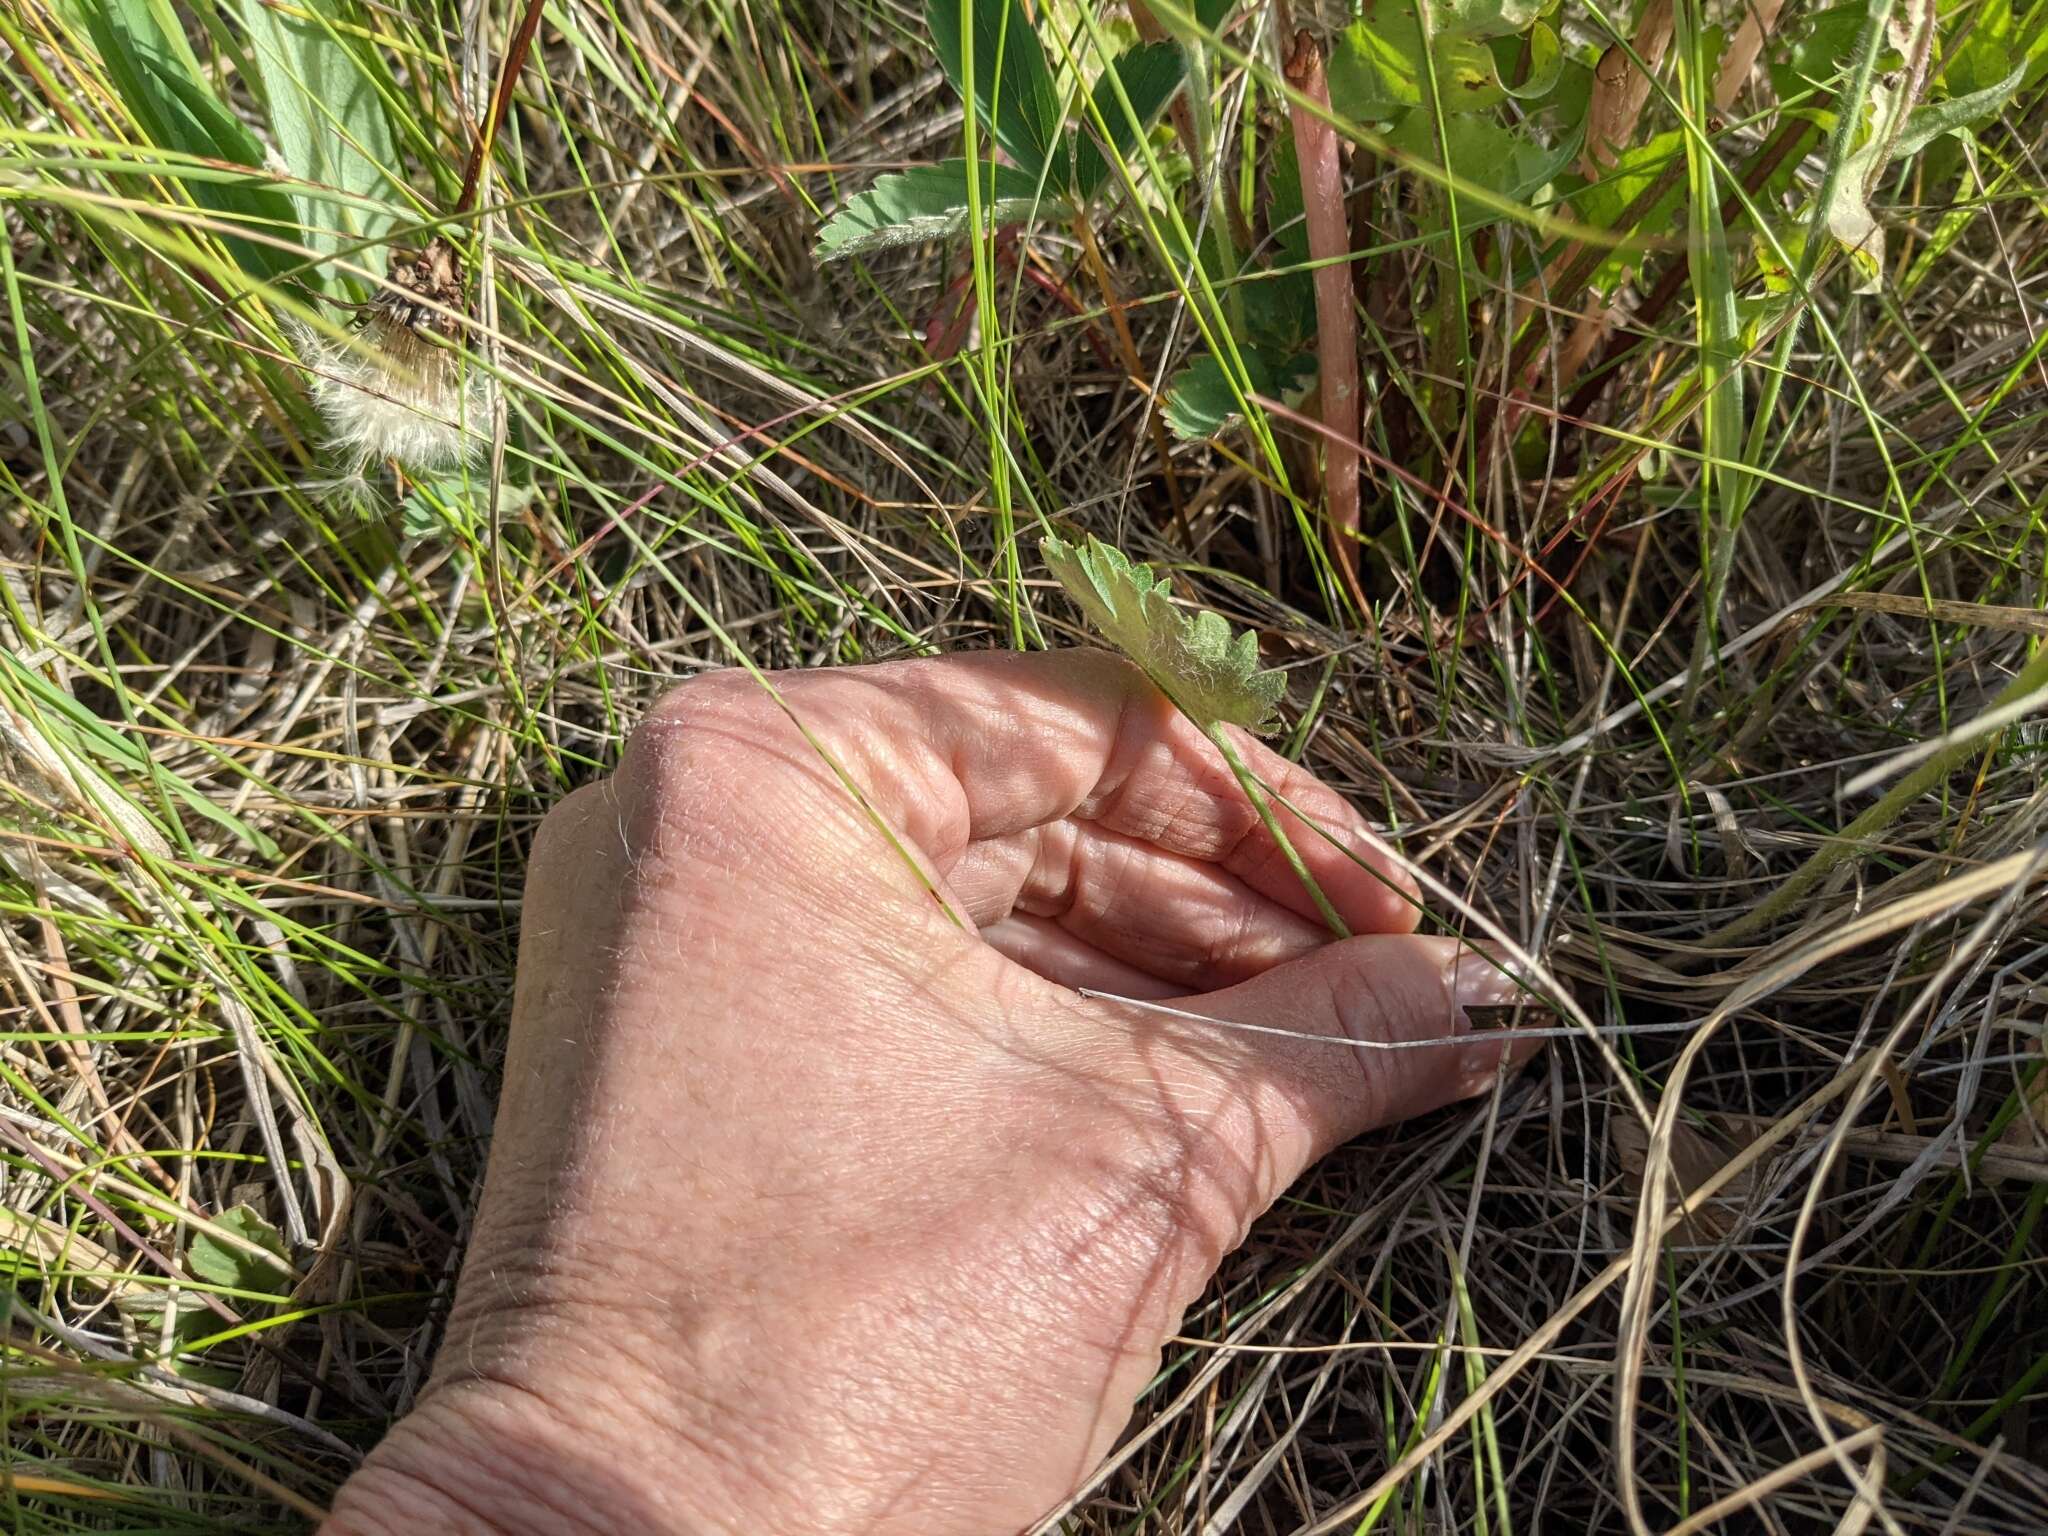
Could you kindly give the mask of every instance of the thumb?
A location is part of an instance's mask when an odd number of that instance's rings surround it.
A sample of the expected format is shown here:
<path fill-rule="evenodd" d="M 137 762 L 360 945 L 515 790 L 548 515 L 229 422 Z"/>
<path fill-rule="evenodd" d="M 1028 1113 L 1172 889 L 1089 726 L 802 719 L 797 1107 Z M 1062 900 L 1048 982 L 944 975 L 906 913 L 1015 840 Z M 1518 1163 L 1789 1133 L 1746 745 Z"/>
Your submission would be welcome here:
<path fill-rule="evenodd" d="M 1372 1045 L 1472 1036 L 1476 1029 L 1467 1009 L 1495 1008 L 1520 1002 L 1543 1007 L 1489 952 L 1454 938 L 1383 934 L 1334 942 L 1238 985 L 1173 1003 L 1183 1011 L 1288 1033 L 1217 1031 L 1197 1052 L 1222 1070 L 1232 1097 L 1250 1092 L 1263 1102 L 1264 1146 L 1279 1193 L 1318 1157 L 1358 1134 L 1488 1091 L 1506 1051 L 1515 1066 L 1534 1056 L 1540 1041 L 1373 1050 Z M 1506 1041 L 1513 1031 L 1485 1029 Z"/>

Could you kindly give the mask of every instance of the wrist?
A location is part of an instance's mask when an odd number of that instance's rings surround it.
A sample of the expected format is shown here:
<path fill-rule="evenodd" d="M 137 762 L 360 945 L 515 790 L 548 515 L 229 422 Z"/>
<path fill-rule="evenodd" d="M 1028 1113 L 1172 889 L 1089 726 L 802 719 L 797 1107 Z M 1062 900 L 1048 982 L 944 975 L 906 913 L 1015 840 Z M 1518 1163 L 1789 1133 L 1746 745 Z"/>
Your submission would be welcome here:
<path fill-rule="evenodd" d="M 712 1536 L 745 1528 L 735 1509 L 715 1514 L 714 1480 L 702 1474 L 700 1459 L 674 1446 L 657 1424 L 643 1422 L 629 1432 L 620 1400 L 558 1408 L 533 1393 L 496 1382 L 466 1381 L 437 1389 L 393 1429 L 342 1487 L 316 1536 L 410 1536 L 429 1531 L 445 1536 L 598 1536 L 629 1530 L 653 1536 Z M 649 1441 L 662 1442 L 651 1455 Z"/>

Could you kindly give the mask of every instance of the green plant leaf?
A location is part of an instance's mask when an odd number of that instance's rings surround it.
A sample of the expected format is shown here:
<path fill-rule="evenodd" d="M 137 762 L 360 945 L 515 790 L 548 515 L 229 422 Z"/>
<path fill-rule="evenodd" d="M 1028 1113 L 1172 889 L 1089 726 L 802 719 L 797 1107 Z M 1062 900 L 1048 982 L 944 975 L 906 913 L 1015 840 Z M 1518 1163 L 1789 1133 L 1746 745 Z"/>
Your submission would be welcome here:
<path fill-rule="evenodd" d="M 1385 0 L 1340 33 L 1327 68 L 1333 110 L 1358 121 L 1385 121 L 1410 108 L 1425 105 L 1428 85 L 1421 18 L 1416 0 Z M 1488 33 L 1459 30 L 1438 12 L 1439 29 L 1428 52 L 1442 106 L 1447 114 L 1490 110 L 1510 98 L 1538 101 L 1555 89 L 1564 64 L 1556 32 L 1538 21 L 1528 29 L 1529 73 L 1519 85 L 1507 83 L 1518 63 L 1525 39 L 1517 35 L 1488 42 Z"/>
<path fill-rule="evenodd" d="M 1045 168 L 1056 145 L 1060 144 L 1061 105 L 1041 44 L 1019 0 L 928 0 L 927 21 L 945 74 L 963 100 L 971 99 L 998 143 L 1020 167 L 1035 176 Z M 972 12 L 974 80 L 970 91 L 965 75 L 963 9 Z"/>
<path fill-rule="evenodd" d="M 290 1277 L 290 1267 L 284 1256 L 285 1244 L 278 1230 L 245 1203 L 214 1218 L 213 1224 L 254 1247 L 247 1247 L 228 1241 L 207 1230 L 195 1229 L 188 1247 L 187 1262 L 193 1276 L 210 1283 L 241 1290 L 269 1290 Z"/>
<path fill-rule="evenodd" d="M 1412 6 L 1398 7 L 1372 21 L 1355 21 L 1338 34 L 1327 64 L 1327 84 L 1334 113 L 1353 122 L 1387 121 L 1421 101 L 1421 44 Z"/>
<path fill-rule="evenodd" d="M 1509 130 L 1486 115 L 1463 113 L 1445 116 L 1443 142 L 1439 143 L 1436 123 L 1427 109 L 1415 109 L 1396 122 L 1387 141 L 1423 161 L 1441 166 L 1468 192 L 1456 200 L 1460 229 L 1468 232 L 1503 217 L 1494 208 L 1470 199 L 1471 190 L 1483 190 L 1515 200 L 1525 199 L 1549 182 L 1572 158 L 1575 146 L 1569 141 L 1554 147 L 1544 145 L 1526 133 Z"/>
<path fill-rule="evenodd" d="M 146 0 L 93 0 L 83 8 L 87 30 L 115 89 L 150 142 L 163 149 L 249 168 L 250 177 L 180 177 L 174 166 L 159 173 L 181 181 L 196 204 L 223 218 L 290 241 L 303 237 L 294 203 L 261 170 L 265 157 L 262 145 L 204 83 L 181 36 L 174 41 Z M 221 240 L 239 268 L 259 280 L 272 280 L 301 264 L 289 251 L 224 233 Z"/>
<path fill-rule="evenodd" d="M 1174 376 L 1163 405 L 1163 414 L 1170 429 L 1185 440 L 1213 437 L 1241 415 L 1225 364 L 1213 354 L 1204 353 Z M 1281 357 L 1266 347 L 1242 344 L 1237 350 L 1249 377 L 1249 392 L 1270 399 L 1282 397 L 1313 372 L 1313 359 L 1306 356 Z M 1250 292 L 1271 285 L 1255 284 Z"/>
<path fill-rule="evenodd" d="M 1182 84 L 1184 73 L 1184 54 L 1178 44 L 1163 42 L 1134 46 L 1110 62 L 1096 82 L 1090 96 L 1109 132 L 1109 143 L 1119 159 L 1128 158 L 1141 131 L 1150 127 Z M 1085 120 L 1075 156 L 1073 187 L 1082 199 L 1090 197 L 1108 177 L 1110 159 L 1092 132 L 1092 116 Z M 1116 91 L 1119 81 L 1139 122 L 1135 127 Z"/>
<path fill-rule="evenodd" d="M 2017 67 L 2021 72 L 2021 90 L 2032 88 L 2048 74 L 2048 25 L 2041 24 L 2045 13 L 2040 0 L 2030 0 L 2025 17 L 2015 17 L 2012 0 L 1984 0 L 1971 11 L 1969 30 L 1955 48 L 1940 79 L 1950 96 L 1966 96 L 1995 84 Z"/>
<path fill-rule="evenodd" d="M 1814 11 L 1781 29 L 1782 46 L 1774 50 L 1770 73 L 1778 101 L 1813 109 L 1815 92 L 1828 93 L 1851 62 L 1869 10 L 1861 0 Z M 1895 50 L 1880 44 L 1879 69 L 1889 71 L 1902 61 Z"/>
<path fill-rule="evenodd" d="M 294 191 L 309 247 L 325 254 L 386 234 L 394 221 L 389 213 L 354 200 L 385 201 L 393 196 L 396 154 L 389 122 L 373 79 L 336 30 L 336 0 L 292 0 L 300 14 L 292 14 L 259 0 L 241 0 L 241 12 L 255 57 L 281 159 L 295 177 L 349 197 L 331 198 L 307 188 Z M 382 246 L 369 246 L 354 258 L 382 275 L 388 255 Z"/>
<path fill-rule="evenodd" d="M 1418 10 L 1414 0 L 1385 0 L 1365 19 L 1352 23 L 1339 36 L 1328 65 L 1328 85 L 1334 111 L 1355 121 L 1385 121 L 1425 102 L 1427 60 Z M 1493 57 L 1481 40 L 1440 30 L 1432 47 L 1435 80 L 1445 112 L 1475 111 L 1498 105 L 1507 95 L 1498 85 Z"/>
<path fill-rule="evenodd" d="M 1823 213 L 1827 228 L 1848 257 L 1853 275 L 1851 292 L 1861 294 L 1881 291 L 1886 247 L 1884 232 L 1868 203 L 1869 190 L 1883 169 L 1880 159 L 1898 105 L 1890 88 L 1874 82 L 1870 89 L 1867 119 L 1860 144 L 1843 160 L 1842 169 Z"/>
<path fill-rule="evenodd" d="M 951 237 L 966 229 L 969 215 L 966 161 L 955 159 L 883 177 L 854 197 L 820 229 L 816 255 L 827 260 L 876 251 L 904 244 Z M 1022 221 L 1044 206 L 1035 175 L 1008 166 L 983 166 L 983 208 L 993 226 Z"/>
<path fill-rule="evenodd" d="M 1434 8 L 1439 18 L 1439 30 L 1480 38 L 1489 38 L 1524 33 L 1549 8 L 1553 0 L 1437 0 Z"/>
<path fill-rule="evenodd" d="M 2027 70 L 2024 62 L 2001 80 L 1967 95 L 1924 105 L 1907 113 L 1896 137 L 1886 142 L 1898 105 L 1889 86 L 1872 85 L 1866 135 L 1846 160 L 1824 214 L 1829 231 L 1848 255 L 1854 275 L 1851 292 L 1872 294 L 1882 288 L 1886 248 L 1884 230 L 1869 205 L 1869 196 L 1891 161 L 1915 154 L 1944 134 L 1962 133 L 2000 111 L 2023 81 Z"/>
<path fill-rule="evenodd" d="M 1040 544 L 1047 565 L 1095 629 L 1145 671 L 1152 681 L 1187 715 L 1205 730 L 1229 722 L 1254 730 L 1266 728 L 1286 687 L 1283 672 L 1261 669 L 1256 636 L 1248 630 L 1234 635 L 1227 621 L 1211 610 L 1190 613 L 1172 604 L 1168 581 L 1094 537 L 1078 547 L 1048 535 Z"/>
<path fill-rule="evenodd" d="M 1943 134 L 1963 134 L 1996 116 L 2014 96 L 2024 81 L 2029 66 L 2024 59 L 2003 78 L 1976 91 L 1919 106 L 1908 115 L 1892 151 L 1893 159 L 1910 158 Z"/>
<path fill-rule="evenodd" d="M 1507 39 L 1491 45 L 1491 54 L 1495 64 L 1495 80 L 1505 93 L 1525 102 L 1535 102 L 1545 99 L 1556 86 L 1561 76 L 1564 62 L 1563 51 L 1556 31 L 1541 21 L 1534 23 L 1526 35 L 1529 52 L 1528 76 L 1519 84 L 1509 84 L 1508 80 L 1516 62 L 1514 55 L 1519 46 L 1517 40 Z"/>
<path fill-rule="evenodd" d="M 1653 135 L 1649 140 L 1623 150 L 1605 176 L 1571 195 L 1574 216 L 1589 226 L 1623 236 L 1633 231 L 1617 228 L 1617 223 L 1632 203 L 1671 167 L 1683 165 L 1685 150 L 1682 132 L 1674 130 Z M 1670 226 L 1687 195 L 1683 176 L 1675 178 L 1634 227 L 1645 235 L 1661 234 Z M 1633 274 L 1642 262 L 1643 250 L 1614 250 L 1594 273 L 1591 285 L 1605 294 Z"/>

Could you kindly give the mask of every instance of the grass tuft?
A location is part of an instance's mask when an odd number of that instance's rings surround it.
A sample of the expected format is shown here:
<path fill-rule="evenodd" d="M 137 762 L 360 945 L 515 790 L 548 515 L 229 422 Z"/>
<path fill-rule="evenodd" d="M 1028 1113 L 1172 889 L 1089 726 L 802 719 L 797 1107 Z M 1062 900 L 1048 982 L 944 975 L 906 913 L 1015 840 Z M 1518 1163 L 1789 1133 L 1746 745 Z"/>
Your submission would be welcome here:
<path fill-rule="evenodd" d="M 1375 817 L 1428 878 L 1435 924 L 1514 937 L 1600 1036 L 1563 1041 L 1488 1102 L 1364 1140 L 1328 1159 L 1226 1263 L 1067 1532 L 1826 1529 L 2048 1529 L 2048 1075 L 2041 701 L 2048 561 L 2046 26 L 2021 0 L 1833 8 L 1651 0 L 1631 13 L 1442 0 L 1350 14 L 1210 3 L 1031 8 L 1045 57 L 1022 110 L 1001 85 L 1034 28 L 961 31 L 954 90 L 917 5 L 550 6 L 496 118 L 492 86 L 523 15 L 317 0 L 250 44 L 244 0 L 199 0 L 145 50 L 136 0 L 29 0 L 0 14 L 0 280 L 8 305 L 0 428 L 0 1392 L 3 1523 L 24 1533 L 298 1531 L 424 1381 L 483 1171 L 528 845 L 546 807 L 612 764 L 623 735 L 668 682 L 701 668 L 815 666 L 1082 637 L 1036 554 L 1042 536 L 1099 537 L 1256 641 L 1242 662 L 1286 674 L 1280 740 Z M 462 254 L 447 345 L 388 378 L 363 361 L 355 307 L 437 240 Z M 929 222 L 817 246 L 835 211 Z M 292 146 L 341 132 L 330 181 L 293 173 Z M 1330 62 L 1307 94 L 1285 69 L 1297 27 Z M 346 64 L 347 107 L 292 82 Z"/>

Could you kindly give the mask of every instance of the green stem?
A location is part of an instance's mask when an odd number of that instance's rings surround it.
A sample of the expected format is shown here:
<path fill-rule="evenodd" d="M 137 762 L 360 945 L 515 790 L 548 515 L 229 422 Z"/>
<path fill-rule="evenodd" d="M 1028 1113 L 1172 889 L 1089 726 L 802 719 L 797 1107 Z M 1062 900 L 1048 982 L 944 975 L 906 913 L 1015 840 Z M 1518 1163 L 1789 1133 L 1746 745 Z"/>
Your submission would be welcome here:
<path fill-rule="evenodd" d="M 1208 725 L 1204 729 L 1224 758 L 1267 831 L 1281 850 L 1331 932 L 1340 938 L 1350 938 L 1351 932 L 1312 877 L 1298 851 L 1277 820 L 1267 796 L 1220 725 Z"/>

